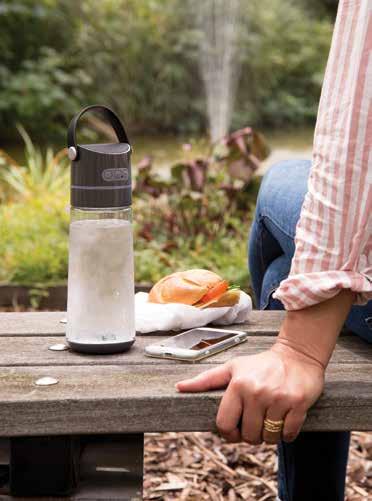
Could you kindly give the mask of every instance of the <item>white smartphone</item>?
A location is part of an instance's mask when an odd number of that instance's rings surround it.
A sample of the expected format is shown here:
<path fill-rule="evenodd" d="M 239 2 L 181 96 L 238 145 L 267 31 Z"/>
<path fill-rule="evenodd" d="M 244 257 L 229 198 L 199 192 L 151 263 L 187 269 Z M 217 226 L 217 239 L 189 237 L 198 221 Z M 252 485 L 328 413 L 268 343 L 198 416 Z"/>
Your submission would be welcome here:
<path fill-rule="evenodd" d="M 145 354 L 152 357 L 163 358 L 193 362 L 205 358 L 232 347 L 245 341 L 249 334 L 245 332 L 221 329 L 207 328 L 197 328 L 182 333 L 154 344 L 150 345 L 145 348 Z"/>

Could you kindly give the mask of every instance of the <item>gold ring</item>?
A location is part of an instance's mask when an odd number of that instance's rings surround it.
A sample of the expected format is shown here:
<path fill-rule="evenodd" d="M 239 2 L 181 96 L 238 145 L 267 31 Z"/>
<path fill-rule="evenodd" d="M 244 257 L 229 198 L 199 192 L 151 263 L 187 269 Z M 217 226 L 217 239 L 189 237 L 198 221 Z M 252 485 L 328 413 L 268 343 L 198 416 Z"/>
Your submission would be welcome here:
<path fill-rule="evenodd" d="M 275 421 L 269 419 L 265 419 L 264 422 L 264 430 L 265 430 L 272 433 L 277 433 L 282 431 L 284 422 L 283 420 Z"/>

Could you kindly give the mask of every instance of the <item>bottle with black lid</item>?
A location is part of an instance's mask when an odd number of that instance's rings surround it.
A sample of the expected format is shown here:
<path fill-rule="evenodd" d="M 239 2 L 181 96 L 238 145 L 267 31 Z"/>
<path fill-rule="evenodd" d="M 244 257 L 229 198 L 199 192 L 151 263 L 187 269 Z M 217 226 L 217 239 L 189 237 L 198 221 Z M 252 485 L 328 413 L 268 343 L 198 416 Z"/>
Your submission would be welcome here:
<path fill-rule="evenodd" d="M 72 119 L 68 131 L 68 152 L 71 163 L 71 214 L 69 256 L 67 321 L 66 339 L 73 350 L 89 353 L 112 353 L 124 351 L 130 348 L 135 339 L 134 300 L 134 266 L 131 198 L 131 147 L 122 123 L 115 113 L 107 107 L 95 105 L 85 108 Z M 81 117 L 87 112 L 100 112 L 112 126 L 118 139 L 118 143 L 108 144 L 92 144 L 76 145 L 76 128 Z"/>

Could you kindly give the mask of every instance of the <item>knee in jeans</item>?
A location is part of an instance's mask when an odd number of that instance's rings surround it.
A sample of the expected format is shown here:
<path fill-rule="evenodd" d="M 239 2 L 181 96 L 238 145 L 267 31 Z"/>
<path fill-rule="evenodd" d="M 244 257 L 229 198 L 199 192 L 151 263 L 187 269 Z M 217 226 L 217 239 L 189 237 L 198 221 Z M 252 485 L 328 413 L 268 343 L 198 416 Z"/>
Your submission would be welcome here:
<path fill-rule="evenodd" d="M 265 209 L 273 205 L 273 199 L 284 197 L 286 200 L 292 191 L 298 192 L 299 184 L 304 184 L 304 191 L 306 191 L 307 180 L 311 165 L 311 161 L 307 160 L 293 160 L 284 161 L 277 163 L 271 166 L 264 176 L 262 182 L 259 192 L 257 202 L 257 216 L 259 217 L 265 213 Z"/>

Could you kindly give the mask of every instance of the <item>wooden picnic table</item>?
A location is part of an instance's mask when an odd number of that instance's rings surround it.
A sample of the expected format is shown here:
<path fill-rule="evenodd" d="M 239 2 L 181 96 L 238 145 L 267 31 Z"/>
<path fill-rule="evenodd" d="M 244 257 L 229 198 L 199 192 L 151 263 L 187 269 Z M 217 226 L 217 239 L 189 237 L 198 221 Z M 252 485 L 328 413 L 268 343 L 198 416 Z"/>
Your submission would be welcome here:
<path fill-rule="evenodd" d="M 175 389 L 175 383 L 181 379 L 195 375 L 203 370 L 224 362 L 234 356 L 253 354 L 266 349 L 272 344 L 283 317 L 283 312 L 254 312 L 247 323 L 228 327 L 249 332 L 248 341 L 229 350 L 194 364 L 145 357 L 143 347 L 170 333 L 138 336 L 135 344 L 129 352 L 115 355 L 85 355 L 67 351 L 49 351 L 51 345 L 62 342 L 66 326 L 59 321 L 66 316 L 63 312 L 0 313 L 0 438 L 0 465 L 9 461 L 7 450 L 13 451 L 14 484 L 17 479 L 17 455 L 20 450 L 24 462 L 26 438 L 35 446 L 31 439 L 52 443 L 51 439 L 83 437 L 90 452 L 86 454 L 85 463 L 91 466 L 97 462 L 112 464 L 93 470 L 111 474 L 110 482 L 95 479 L 91 469 L 83 465 L 90 480 L 85 482 L 85 493 L 89 491 L 89 482 L 94 485 L 95 499 L 141 499 L 143 434 L 149 432 L 176 431 L 215 431 L 215 418 L 222 392 L 218 391 L 192 394 L 180 394 Z M 372 430 L 372 346 L 350 334 L 341 336 L 328 368 L 324 393 L 309 412 L 304 431 L 349 430 Z M 136 471 L 128 481 L 130 488 L 119 496 L 100 497 L 98 486 L 114 489 L 113 473 L 130 469 L 134 462 Z M 34 383 L 45 375 L 59 380 L 57 385 L 39 387 Z M 86 499 L 79 489 L 71 499 Z M 0 489 L 0 500 L 11 500 L 10 496 L 2 497 Z M 111 453 L 107 453 L 104 444 L 111 446 Z M 122 457 L 126 446 L 129 452 Z"/>

